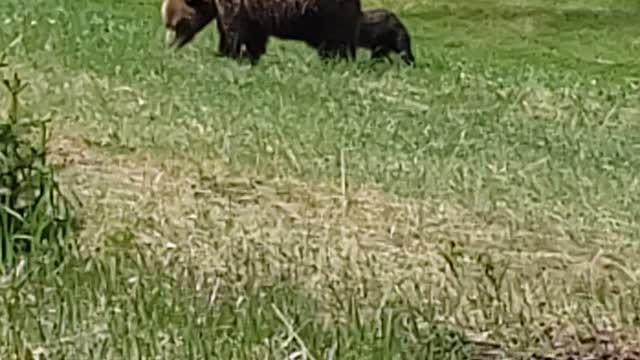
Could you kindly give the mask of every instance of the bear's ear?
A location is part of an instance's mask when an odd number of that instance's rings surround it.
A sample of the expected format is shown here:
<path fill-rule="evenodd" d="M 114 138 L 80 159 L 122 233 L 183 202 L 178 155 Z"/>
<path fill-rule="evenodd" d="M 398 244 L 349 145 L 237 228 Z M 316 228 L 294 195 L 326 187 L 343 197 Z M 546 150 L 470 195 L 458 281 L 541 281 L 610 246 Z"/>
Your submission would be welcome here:
<path fill-rule="evenodd" d="M 211 2 L 199 0 L 191 0 L 189 4 L 194 11 L 193 15 L 189 17 L 180 19 L 175 27 L 175 36 L 168 46 L 172 47 L 175 46 L 178 50 L 193 40 L 193 38 L 209 24 L 216 16 L 215 8 Z"/>

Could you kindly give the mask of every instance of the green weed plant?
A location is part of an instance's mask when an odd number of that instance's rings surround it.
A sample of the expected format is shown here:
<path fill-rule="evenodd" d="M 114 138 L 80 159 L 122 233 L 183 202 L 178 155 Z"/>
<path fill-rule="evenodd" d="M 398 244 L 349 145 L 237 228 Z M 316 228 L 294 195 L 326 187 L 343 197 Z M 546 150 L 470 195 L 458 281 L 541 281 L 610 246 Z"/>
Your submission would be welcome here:
<path fill-rule="evenodd" d="M 65 238 L 70 226 L 73 206 L 61 192 L 52 166 L 47 163 L 46 148 L 48 138 L 47 129 L 47 120 L 34 120 L 20 118 L 19 97 L 29 84 L 15 72 L 12 76 L 3 75 L 4 94 L 9 98 L 7 115 L 0 118 L 0 234 L 1 244 L 0 251 L 3 271 L 14 266 L 19 256 L 37 250 L 52 253 L 57 257 L 61 255 L 64 248 Z M 4 55 L 0 62 L 3 68 L 8 68 Z"/>

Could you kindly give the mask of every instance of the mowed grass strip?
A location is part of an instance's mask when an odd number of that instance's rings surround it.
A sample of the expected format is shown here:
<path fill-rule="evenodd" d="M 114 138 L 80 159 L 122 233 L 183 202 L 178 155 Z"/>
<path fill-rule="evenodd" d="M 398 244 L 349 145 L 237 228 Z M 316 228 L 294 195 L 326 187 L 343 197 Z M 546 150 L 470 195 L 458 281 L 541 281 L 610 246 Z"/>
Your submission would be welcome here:
<path fill-rule="evenodd" d="M 10 0 L 0 5 L 3 21 L 0 38 L 7 51 L 35 81 L 27 99 L 29 116 L 54 110 L 57 126 L 89 144 L 126 157 L 139 152 L 153 155 L 153 170 L 170 167 L 176 177 L 161 176 L 158 183 L 174 184 L 187 177 L 190 194 L 228 201 L 203 205 L 215 209 L 234 209 L 223 216 L 233 223 L 226 228 L 210 214 L 182 228 L 162 220 L 166 205 L 178 202 L 175 218 L 193 214 L 185 197 L 142 195 L 108 193 L 108 202 L 92 191 L 93 213 L 104 232 L 93 232 L 89 238 L 129 227 L 137 238 L 198 243 L 200 267 L 209 255 L 232 267 L 234 250 L 269 252 L 284 246 L 278 261 L 297 263 L 288 246 L 313 238 L 312 246 L 303 248 L 310 274 L 316 265 L 329 270 L 336 264 L 312 257 L 318 247 L 335 246 L 334 256 L 357 246 L 364 250 L 357 256 L 345 256 L 335 273 L 363 273 L 344 283 L 361 284 L 364 279 L 380 278 L 386 289 L 402 281 L 427 284 L 440 316 L 483 335 L 524 346 L 549 340 L 548 330 L 574 325 L 587 333 L 608 323 L 632 330 L 637 323 L 637 257 L 640 139 L 637 131 L 640 34 L 635 21 L 640 12 L 635 1 L 573 1 L 558 5 L 551 1 L 401 2 L 385 5 L 397 10 L 411 31 L 418 67 L 368 63 L 365 51 L 356 64 L 337 63 L 321 64 L 314 52 L 300 44 L 274 40 L 259 67 L 251 68 L 213 57 L 217 40 L 213 25 L 180 53 L 169 52 L 163 44 L 157 2 L 95 2 L 87 4 L 63 0 L 22 3 Z M 268 178 L 266 188 L 249 188 L 233 193 L 222 175 L 215 181 L 200 175 L 228 171 L 243 178 Z M 263 201 L 249 207 L 246 200 L 265 196 L 260 191 L 269 191 L 267 204 L 294 205 L 297 223 L 284 225 Z M 118 182 L 87 179 L 83 186 L 108 189 Z M 99 174 L 119 166 L 103 159 Z M 326 220 L 327 233 L 318 223 L 308 227 L 309 219 Z M 407 295 L 417 301 L 425 296 L 424 290 Z M 227 256 L 212 251 L 225 243 Z M 318 211 L 305 212 L 312 198 Z M 86 161 L 95 167 L 93 151 Z M 117 212 L 126 205 L 129 217 Z M 152 217 L 140 215 L 139 205 Z"/>

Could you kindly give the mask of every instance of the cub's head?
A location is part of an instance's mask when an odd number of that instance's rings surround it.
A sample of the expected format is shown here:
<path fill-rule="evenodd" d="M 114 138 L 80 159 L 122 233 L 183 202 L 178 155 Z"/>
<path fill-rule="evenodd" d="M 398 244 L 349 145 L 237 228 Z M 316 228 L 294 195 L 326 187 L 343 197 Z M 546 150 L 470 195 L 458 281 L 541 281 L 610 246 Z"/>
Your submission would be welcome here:
<path fill-rule="evenodd" d="M 166 40 L 169 47 L 175 46 L 180 48 L 187 44 L 207 25 L 217 16 L 217 11 L 213 0 L 163 0 L 161 8 L 161 15 L 163 24 L 167 32 L 167 36 Z"/>

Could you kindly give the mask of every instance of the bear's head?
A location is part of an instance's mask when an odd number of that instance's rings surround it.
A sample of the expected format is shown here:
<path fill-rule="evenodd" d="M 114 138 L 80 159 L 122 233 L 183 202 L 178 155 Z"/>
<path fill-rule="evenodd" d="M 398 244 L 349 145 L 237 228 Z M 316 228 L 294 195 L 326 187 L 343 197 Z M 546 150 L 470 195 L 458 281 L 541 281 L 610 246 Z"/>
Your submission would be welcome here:
<path fill-rule="evenodd" d="M 161 8 L 161 15 L 163 24 L 167 31 L 167 44 L 171 47 L 175 46 L 180 48 L 187 44 L 206 26 L 217 17 L 217 11 L 214 0 L 163 0 Z"/>

